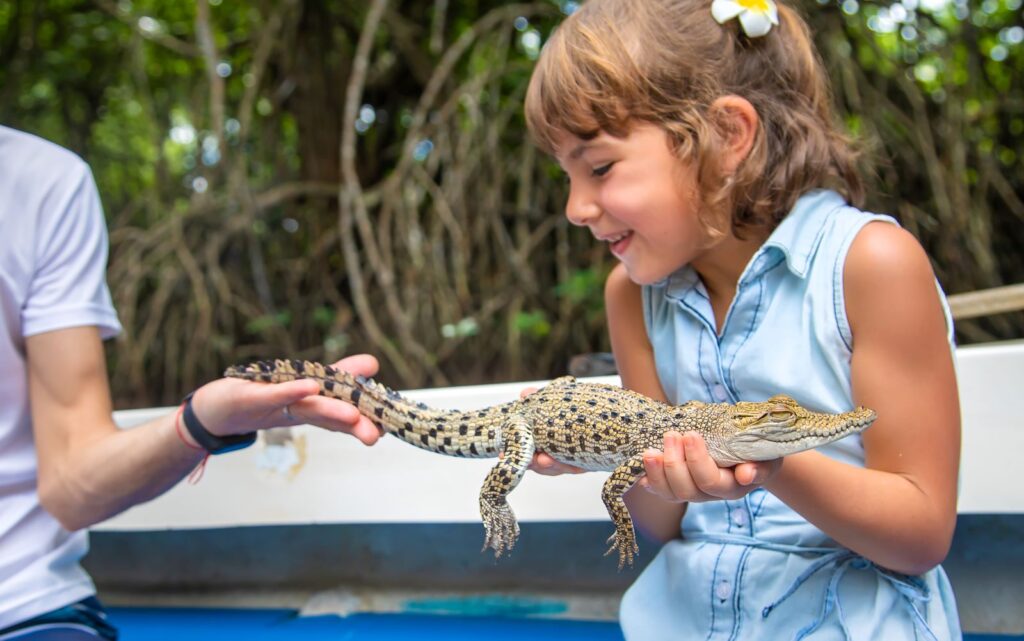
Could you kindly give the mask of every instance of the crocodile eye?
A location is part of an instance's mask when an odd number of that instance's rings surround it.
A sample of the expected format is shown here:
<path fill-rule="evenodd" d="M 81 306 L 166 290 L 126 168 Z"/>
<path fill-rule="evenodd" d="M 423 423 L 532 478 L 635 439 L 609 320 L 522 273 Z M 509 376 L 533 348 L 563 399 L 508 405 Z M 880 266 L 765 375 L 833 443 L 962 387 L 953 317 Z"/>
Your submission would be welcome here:
<path fill-rule="evenodd" d="M 781 421 L 789 420 L 794 417 L 793 412 L 786 410 L 774 410 L 769 413 L 770 417 L 774 420 Z"/>

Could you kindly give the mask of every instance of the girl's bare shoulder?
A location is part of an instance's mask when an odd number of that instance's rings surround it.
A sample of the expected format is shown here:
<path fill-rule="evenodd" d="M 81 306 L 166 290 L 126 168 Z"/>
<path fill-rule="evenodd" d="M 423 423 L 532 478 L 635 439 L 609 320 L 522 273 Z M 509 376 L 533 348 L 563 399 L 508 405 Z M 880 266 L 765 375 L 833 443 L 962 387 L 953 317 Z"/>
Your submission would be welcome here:
<path fill-rule="evenodd" d="M 916 351 L 936 348 L 946 341 L 948 331 L 934 271 L 925 250 L 911 233 L 895 225 L 884 222 L 872 222 L 865 226 L 855 238 L 849 250 L 844 268 L 844 294 L 846 310 L 856 347 L 858 336 L 905 350 Z"/>

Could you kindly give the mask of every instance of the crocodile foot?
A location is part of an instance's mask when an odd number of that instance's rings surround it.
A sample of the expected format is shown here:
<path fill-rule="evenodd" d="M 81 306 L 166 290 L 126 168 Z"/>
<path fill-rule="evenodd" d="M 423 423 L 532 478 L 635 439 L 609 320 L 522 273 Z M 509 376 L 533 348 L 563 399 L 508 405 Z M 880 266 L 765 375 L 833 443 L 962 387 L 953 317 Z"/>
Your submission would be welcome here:
<path fill-rule="evenodd" d="M 617 529 L 605 542 L 611 545 L 605 555 L 606 556 L 617 550 L 619 556 L 618 569 L 621 571 L 626 564 L 632 567 L 634 556 L 638 554 L 638 546 L 634 532 L 631 527 L 630 529 Z"/>
<path fill-rule="evenodd" d="M 506 501 L 499 503 L 481 500 L 480 504 L 481 514 L 485 530 L 485 539 L 482 551 L 489 547 L 494 550 L 496 559 L 506 551 L 511 551 L 516 542 L 520 532 L 520 528 L 510 507 Z"/>

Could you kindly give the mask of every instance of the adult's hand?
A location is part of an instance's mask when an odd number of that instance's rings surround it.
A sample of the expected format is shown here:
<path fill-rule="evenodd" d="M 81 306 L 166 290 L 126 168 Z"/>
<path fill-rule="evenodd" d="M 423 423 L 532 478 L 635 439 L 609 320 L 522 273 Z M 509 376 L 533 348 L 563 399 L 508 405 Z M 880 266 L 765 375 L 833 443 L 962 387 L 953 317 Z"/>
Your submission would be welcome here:
<path fill-rule="evenodd" d="M 193 397 L 193 409 L 200 421 L 211 433 L 223 436 L 250 432 L 271 427 L 310 424 L 329 430 L 351 434 L 366 445 L 373 445 L 382 435 L 376 426 L 350 403 L 319 395 L 319 385 L 311 379 L 301 379 L 284 383 L 270 384 L 225 377 L 198 388 Z M 379 368 L 378 359 L 366 353 L 345 358 L 331 365 L 336 369 L 367 377 L 375 375 Z"/>

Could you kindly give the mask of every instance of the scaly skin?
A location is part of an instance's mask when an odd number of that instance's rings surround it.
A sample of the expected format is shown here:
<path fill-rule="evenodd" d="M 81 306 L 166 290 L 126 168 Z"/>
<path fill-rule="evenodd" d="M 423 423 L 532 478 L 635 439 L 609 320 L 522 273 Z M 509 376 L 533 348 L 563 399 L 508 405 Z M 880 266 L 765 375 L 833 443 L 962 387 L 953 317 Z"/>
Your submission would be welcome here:
<path fill-rule="evenodd" d="M 770 460 L 829 443 L 867 428 L 876 417 L 873 411 L 862 407 L 842 414 L 814 413 L 787 396 L 774 396 L 766 401 L 710 404 L 694 401 L 675 407 L 616 386 L 578 382 L 572 377 L 559 378 L 524 399 L 473 411 L 439 410 L 407 399 L 371 379 L 351 375 L 313 361 L 275 360 L 228 368 L 226 376 L 274 384 L 308 377 L 318 382 L 323 395 L 350 402 L 380 428 L 421 449 L 453 456 L 472 458 L 502 457 L 489 473 L 480 492 L 480 508 L 486 532 L 484 548 L 491 547 L 497 556 L 513 547 L 520 530 L 506 498 L 517 487 L 536 451 L 545 452 L 558 461 L 593 471 L 611 471 L 601 494 L 615 527 L 609 551 L 618 550 L 620 570 L 638 551 L 634 528 L 622 496 L 644 474 L 643 451 L 662 448 L 666 431 L 695 431 L 703 437 L 713 459 L 723 467 L 741 462 Z"/>

